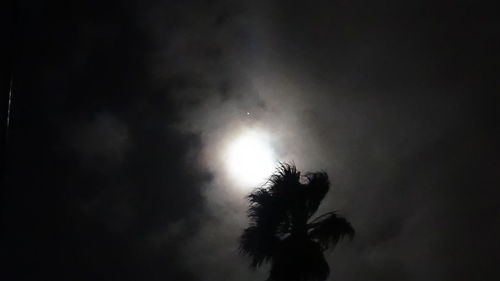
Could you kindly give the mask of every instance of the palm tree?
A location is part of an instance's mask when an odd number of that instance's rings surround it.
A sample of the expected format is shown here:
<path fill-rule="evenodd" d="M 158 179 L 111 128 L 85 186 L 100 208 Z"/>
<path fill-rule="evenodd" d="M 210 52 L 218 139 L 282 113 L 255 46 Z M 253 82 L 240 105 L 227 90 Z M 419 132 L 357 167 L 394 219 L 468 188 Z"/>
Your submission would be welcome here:
<path fill-rule="evenodd" d="M 328 175 L 323 172 L 306 173 L 303 177 L 293 164 L 281 164 L 275 173 L 269 179 L 267 184 L 262 187 L 256 189 L 248 195 L 249 205 L 248 216 L 251 224 L 243 231 L 239 243 L 241 253 L 251 258 L 251 267 L 255 269 L 266 263 L 270 263 L 271 267 L 268 281 L 325 281 L 329 274 L 329 267 L 322 253 L 329 248 L 333 249 L 338 242 L 346 236 L 353 238 L 355 233 L 353 228 L 347 220 L 333 212 L 329 212 L 315 218 L 311 219 L 328 191 L 330 186 Z"/>

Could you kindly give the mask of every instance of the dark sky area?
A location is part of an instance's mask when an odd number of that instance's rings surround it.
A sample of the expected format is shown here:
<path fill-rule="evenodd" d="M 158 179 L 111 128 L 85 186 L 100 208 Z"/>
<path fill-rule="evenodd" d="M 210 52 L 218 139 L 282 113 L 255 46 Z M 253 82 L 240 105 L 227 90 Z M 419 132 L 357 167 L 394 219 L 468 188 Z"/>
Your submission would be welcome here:
<path fill-rule="evenodd" d="M 20 0 L 2 4 L 2 120 L 4 124 L 9 70 L 13 73 L 11 121 L 3 157 L 0 262 L 0 280 L 115 280 L 236 281 L 265 280 L 267 269 L 250 271 L 247 259 L 238 255 L 237 238 L 246 224 L 244 193 L 222 176 L 223 170 L 216 157 L 224 137 L 235 128 L 258 125 L 271 132 L 281 161 L 293 161 L 304 171 L 325 170 L 330 175 L 333 189 L 324 202 L 324 209 L 337 209 L 352 222 L 358 234 L 353 241 L 340 244 L 328 257 L 332 270 L 330 280 L 438 281 L 475 280 L 500 280 L 500 193 L 499 112 L 500 20 L 493 6 L 475 1 L 286 1 L 42 1 Z"/>

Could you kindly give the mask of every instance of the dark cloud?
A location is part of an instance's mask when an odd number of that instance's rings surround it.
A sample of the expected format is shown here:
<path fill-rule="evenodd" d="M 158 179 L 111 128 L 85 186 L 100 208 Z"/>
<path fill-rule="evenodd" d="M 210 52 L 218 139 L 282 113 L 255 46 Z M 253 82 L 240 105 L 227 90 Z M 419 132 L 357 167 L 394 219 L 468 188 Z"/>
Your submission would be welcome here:
<path fill-rule="evenodd" d="M 498 62 L 496 37 L 499 24 L 488 9 L 477 4 L 338 1 L 299 2 L 169 1 L 121 2 L 57 1 L 19 1 L 18 46 L 15 71 L 13 115 L 2 219 L 2 277 L 11 280 L 78 280 L 101 279 L 142 280 L 264 280 L 267 269 L 251 273 L 244 258 L 237 255 L 236 240 L 245 223 L 243 192 L 235 192 L 224 178 L 217 157 L 221 143 L 235 128 L 255 124 L 273 132 L 277 153 L 285 160 L 294 160 L 301 169 L 328 171 L 334 186 L 322 209 L 340 209 L 355 225 L 358 235 L 352 243 L 341 244 L 329 258 L 333 269 L 331 278 L 341 280 L 496 280 L 500 230 L 498 222 L 498 141 L 495 66 Z"/>

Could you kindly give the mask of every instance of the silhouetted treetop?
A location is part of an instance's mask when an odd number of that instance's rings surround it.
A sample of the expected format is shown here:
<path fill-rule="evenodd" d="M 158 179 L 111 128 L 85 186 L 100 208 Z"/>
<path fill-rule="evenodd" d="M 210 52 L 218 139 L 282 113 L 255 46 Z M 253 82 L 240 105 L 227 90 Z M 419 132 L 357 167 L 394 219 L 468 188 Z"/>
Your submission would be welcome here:
<path fill-rule="evenodd" d="M 269 281 L 325 281 L 329 274 L 329 267 L 322 253 L 327 249 L 333 249 L 338 242 L 347 236 L 351 239 L 354 237 L 355 231 L 349 222 L 335 212 L 329 212 L 311 220 L 330 188 L 329 176 L 324 172 L 313 172 L 302 175 L 293 164 L 282 163 L 264 186 L 257 188 L 247 196 L 249 203 L 248 216 L 250 221 L 240 238 L 240 249 L 241 253 L 251 258 L 251 267 L 256 268 L 269 261 L 271 266 Z"/>

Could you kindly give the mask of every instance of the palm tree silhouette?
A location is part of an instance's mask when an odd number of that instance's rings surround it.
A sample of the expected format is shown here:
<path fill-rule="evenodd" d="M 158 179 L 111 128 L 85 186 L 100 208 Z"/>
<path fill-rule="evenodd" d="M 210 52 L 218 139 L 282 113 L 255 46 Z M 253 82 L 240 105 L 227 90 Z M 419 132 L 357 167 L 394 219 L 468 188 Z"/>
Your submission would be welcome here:
<path fill-rule="evenodd" d="M 271 267 L 268 281 L 323 281 L 328 277 L 330 270 L 322 252 L 329 248 L 333 248 L 344 236 L 354 237 L 354 229 L 348 221 L 334 212 L 328 212 L 311 220 L 329 189 L 330 184 L 327 173 L 321 172 L 307 173 L 303 177 L 293 164 L 282 163 L 264 186 L 256 189 L 248 195 L 249 205 L 248 216 L 250 220 L 249 226 L 243 232 L 240 238 L 239 245 L 241 253 L 251 258 L 251 267 L 256 268 L 266 263 L 270 263 Z"/>

